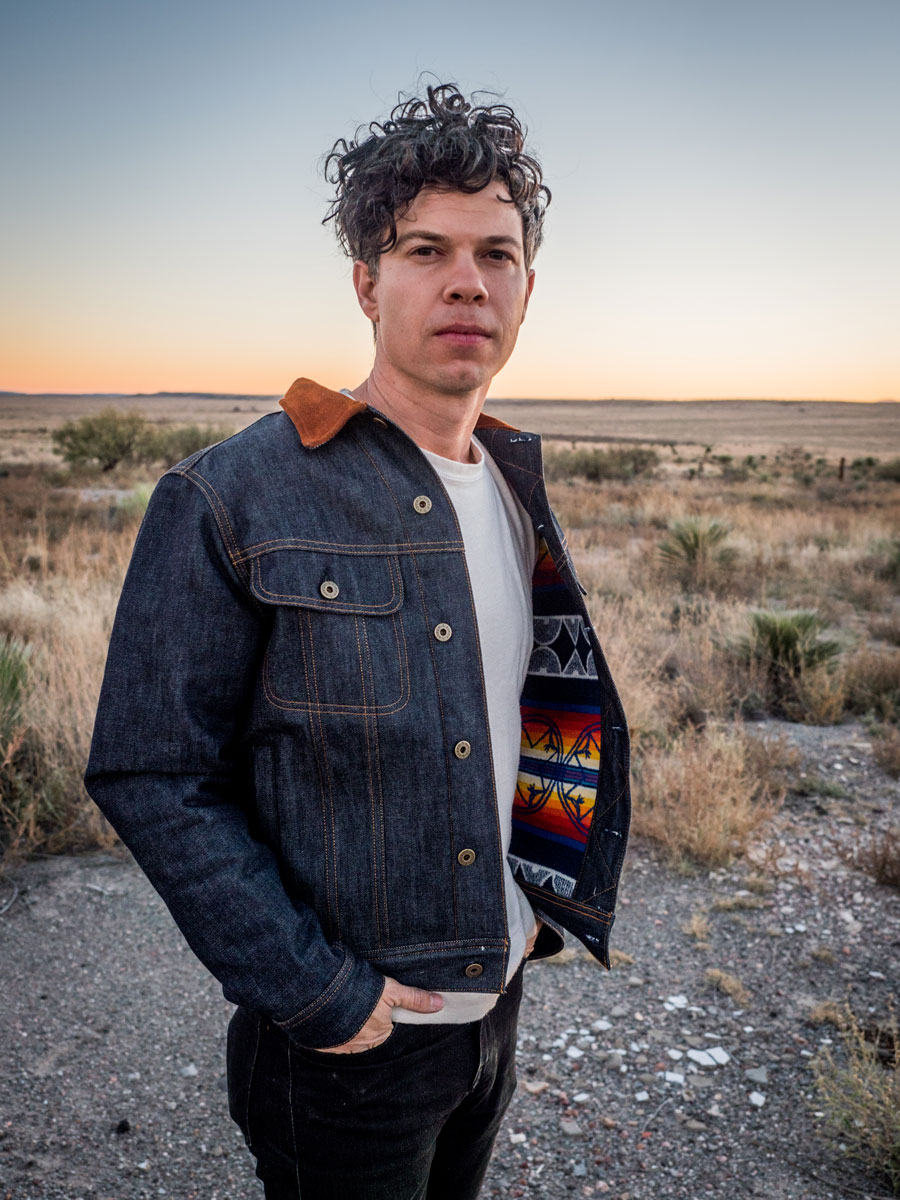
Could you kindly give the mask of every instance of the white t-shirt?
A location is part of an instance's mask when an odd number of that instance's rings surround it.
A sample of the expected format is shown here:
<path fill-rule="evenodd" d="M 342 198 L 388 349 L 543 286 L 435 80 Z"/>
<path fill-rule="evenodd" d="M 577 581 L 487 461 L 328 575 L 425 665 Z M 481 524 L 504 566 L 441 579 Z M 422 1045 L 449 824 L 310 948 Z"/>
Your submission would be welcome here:
<path fill-rule="evenodd" d="M 536 538 L 530 519 L 482 444 L 473 436 L 473 452 L 479 461 L 463 463 L 422 451 L 440 477 L 454 507 L 463 537 L 465 557 L 474 599 L 482 659 L 504 860 L 504 887 L 510 942 L 508 980 L 516 971 L 536 922 L 530 903 L 513 878 L 506 857 L 509 846 L 521 740 L 520 696 L 525 679 L 533 644 L 531 583 L 536 554 Z M 442 992 L 445 1007 L 435 1014 L 421 1014 L 394 1007 L 393 1020 L 412 1023 L 462 1023 L 480 1019 L 496 1004 L 497 995 L 466 992 Z"/>

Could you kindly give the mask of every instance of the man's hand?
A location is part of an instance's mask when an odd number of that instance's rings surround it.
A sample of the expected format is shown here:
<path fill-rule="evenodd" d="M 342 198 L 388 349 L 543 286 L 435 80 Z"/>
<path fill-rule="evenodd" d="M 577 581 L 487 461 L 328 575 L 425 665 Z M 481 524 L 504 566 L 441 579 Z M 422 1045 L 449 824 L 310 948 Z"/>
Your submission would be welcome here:
<path fill-rule="evenodd" d="M 527 940 L 525 951 L 525 958 L 529 957 L 533 950 L 539 931 L 543 924 L 542 918 L 536 918 L 536 924 L 534 930 Z"/>
<path fill-rule="evenodd" d="M 350 1054 L 372 1049 L 388 1039 L 393 1029 L 391 1014 L 393 1008 L 398 1006 L 415 1012 L 428 1013 L 439 1011 L 443 1006 L 443 1000 L 439 995 L 417 988 L 403 985 L 391 977 L 386 977 L 382 994 L 372 1014 L 364 1025 L 352 1039 L 336 1047 L 326 1048 L 323 1052 L 337 1054 Z"/>

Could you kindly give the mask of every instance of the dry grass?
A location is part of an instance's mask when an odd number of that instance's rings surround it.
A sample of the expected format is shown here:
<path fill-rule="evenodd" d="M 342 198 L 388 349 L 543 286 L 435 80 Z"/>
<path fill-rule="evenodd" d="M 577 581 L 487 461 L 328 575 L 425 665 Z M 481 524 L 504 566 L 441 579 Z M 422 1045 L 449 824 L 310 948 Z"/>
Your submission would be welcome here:
<path fill-rule="evenodd" d="M 872 744 L 873 756 L 879 767 L 893 778 L 900 778 L 900 729 L 894 726 L 885 726 L 874 731 L 872 735 Z"/>
<path fill-rule="evenodd" d="M 847 663 L 847 705 L 851 711 L 872 716 L 882 721 L 895 722 L 900 720 L 900 649 L 875 649 L 864 647 L 852 656 Z"/>
<path fill-rule="evenodd" d="M 827 965 L 833 965 L 836 961 L 835 953 L 827 946 L 814 947 L 810 952 L 812 959 Z"/>
<path fill-rule="evenodd" d="M 823 1104 L 846 1152 L 886 1179 L 895 1193 L 900 1194 L 900 1031 L 893 1011 L 882 1025 L 864 1027 L 845 1004 L 836 1013 L 836 1023 L 841 1032 L 843 1055 L 838 1059 L 827 1046 L 813 1062 L 814 1077 Z"/>
<path fill-rule="evenodd" d="M 589 473 L 624 476 L 592 482 L 581 475 L 549 482 L 550 496 L 569 537 L 591 611 L 629 718 L 635 769 L 635 828 L 665 845 L 673 861 L 723 862 L 740 853 L 799 773 L 787 742 L 745 737 L 734 719 L 766 716 L 777 708 L 764 663 L 742 660 L 733 649 L 747 633 L 751 610 L 815 609 L 844 649 L 830 668 L 799 671 L 782 703 L 784 716 L 820 723 L 842 720 L 847 712 L 867 714 L 882 724 L 873 735 L 873 749 L 884 770 L 900 772 L 900 735 L 892 726 L 900 712 L 900 487 L 891 474 L 860 468 L 838 484 L 834 461 L 816 465 L 811 455 L 768 446 L 741 451 L 716 443 L 710 452 L 681 438 L 677 447 L 656 445 L 657 463 L 633 453 L 641 447 L 579 442 L 568 461 Z M 1 792 L 6 814 L 0 840 L 27 848 L 86 844 L 107 837 L 79 783 L 111 618 L 140 515 L 142 499 L 82 503 L 77 489 L 97 486 L 99 475 L 53 468 L 13 466 L 0 471 L 0 634 L 19 636 L 31 648 L 26 724 L 14 755 L 19 790 Z M 675 531 L 709 530 L 718 521 L 729 533 L 707 552 L 700 572 L 682 571 L 660 557 L 659 547 Z M 186 418 L 244 423 L 274 405 L 266 402 L 173 400 L 160 421 Z M 100 482 L 125 490 L 153 483 L 147 472 L 118 467 Z M 528 428 L 537 414 L 562 420 L 563 409 L 510 407 L 510 416 Z M 43 423 L 49 429 L 74 412 L 61 401 Z M 568 460 L 560 448 L 549 448 L 557 470 Z M 565 419 L 585 419 L 595 408 L 580 406 Z M 634 464 L 653 465 L 653 473 L 632 477 Z M 704 408 L 704 421 L 727 410 Z M 665 411 L 687 420 L 687 407 Z"/>
<path fill-rule="evenodd" d="M 739 726 L 730 729 L 688 730 L 676 736 L 669 745 L 646 748 L 635 772 L 634 831 L 659 841 L 675 861 L 684 856 L 709 866 L 725 863 L 744 850 L 753 832 L 776 811 L 782 797 L 773 795 L 766 784 L 754 778 L 748 769 L 747 740 Z"/>
<path fill-rule="evenodd" d="M 0 846 L 7 855 L 112 844 L 112 833 L 85 793 L 81 783 L 115 604 L 136 532 L 139 513 L 123 516 L 118 507 L 77 504 L 69 493 L 45 495 L 34 472 L 0 480 L 0 563 L 5 585 L 0 592 L 0 635 L 19 639 L 29 647 L 27 681 L 14 745 L 7 746 L 0 775 Z"/>
<path fill-rule="evenodd" d="M 710 924 L 706 913 L 698 911 L 691 914 L 690 918 L 682 927 L 682 932 L 699 942 L 706 942 L 710 934 Z"/>
<path fill-rule="evenodd" d="M 837 1001 L 828 1000 L 817 1003 L 809 1012 L 806 1019 L 809 1024 L 816 1026 L 828 1024 L 839 1028 L 842 1018 L 842 1007 Z"/>
<path fill-rule="evenodd" d="M 900 889 L 900 828 L 881 830 L 862 838 L 849 850 L 845 852 L 845 857 L 853 866 L 869 875 L 880 884 Z"/>
<path fill-rule="evenodd" d="M 718 991 L 728 996 L 740 1007 L 745 1007 L 750 1001 L 750 993 L 737 977 L 727 971 L 717 968 L 708 968 L 705 973 L 705 977 L 708 983 Z"/>
<path fill-rule="evenodd" d="M 714 900 L 712 906 L 715 911 L 730 912 L 745 910 L 757 910 L 771 907 L 770 903 L 761 897 L 752 895 L 737 895 L 729 897 L 721 897 Z"/>

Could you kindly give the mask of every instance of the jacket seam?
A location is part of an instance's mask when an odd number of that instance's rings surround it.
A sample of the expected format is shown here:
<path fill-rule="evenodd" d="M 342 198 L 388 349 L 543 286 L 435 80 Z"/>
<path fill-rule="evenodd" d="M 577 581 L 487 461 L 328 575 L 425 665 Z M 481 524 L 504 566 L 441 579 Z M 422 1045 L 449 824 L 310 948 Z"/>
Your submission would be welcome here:
<path fill-rule="evenodd" d="M 402 587 L 400 591 L 400 600 L 396 603 L 398 592 L 393 562 L 388 563 L 392 587 L 392 593 L 389 599 L 379 604 L 366 604 L 361 601 L 345 602 L 341 605 L 330 605 L 320 597 L 310 596 L 298 593 L 280 593 L 268 591 L 262 583 L 258 561 L 255 557 L 253 586 L 266 596 L 276 600 L 292 600 L 309 602 L 303 607 L 315 607 L 316 611 L 330 612 L 336 615 L 345 615 L 352 611 L 361 610 L 362 614 L 387 615 L 396 610 L 402 602 Z"/>
<path fill-rule="evenodd" d="M 345 948 L 343 962 L 327 987 L 316 999 L 285 1021 L 273 1021 L 280 1028 L 289 1031 L 306 1022 L 318 1014 L 322 1008 L 332 1002 L 338 992 L 343 989 L 346 979 L 353 967 L 353 960 Z"/>
<path fill-rule="evenodd" d="M 599 921 L 608 926 L 612 924 L 612 913 L 602 913 L 578 902 L 550 893 L 536 885 L 519 882 L 525 892 L 532 892 L 540 897 L 552 906 L 557 905 L 569 908 L 583 915 Z"/>
<path fill-rule="evenodd" d="M 235 557 L 239 561 L 285 550 L 312 553 L 329 550 L 339 554 L 356 557 L 377 557 L 383 554 L 450 552 L 462 549 L 462 542 L 457 540 L 397 543 L 348 543 L 315 541 L 311 539 L 271 539 L 270 541 L 252 544 L 237 551 Z"/>

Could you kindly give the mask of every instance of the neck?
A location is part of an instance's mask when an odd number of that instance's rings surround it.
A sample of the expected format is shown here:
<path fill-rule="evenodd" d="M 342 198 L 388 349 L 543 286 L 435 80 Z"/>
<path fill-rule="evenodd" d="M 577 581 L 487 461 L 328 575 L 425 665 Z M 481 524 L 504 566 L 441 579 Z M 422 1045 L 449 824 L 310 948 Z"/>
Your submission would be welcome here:
<path fill-rule="evenodd" d="M 487 386 L 458 394 L 433 391 L 411 383 L 381 368 L 377 360 L 368 378 L 352 390 L 355 397 L 382 412 L 403 429 L 418 446 L 442 457 L 462 462 L 473 462 L 471 437 L 485 400 Z"/>

